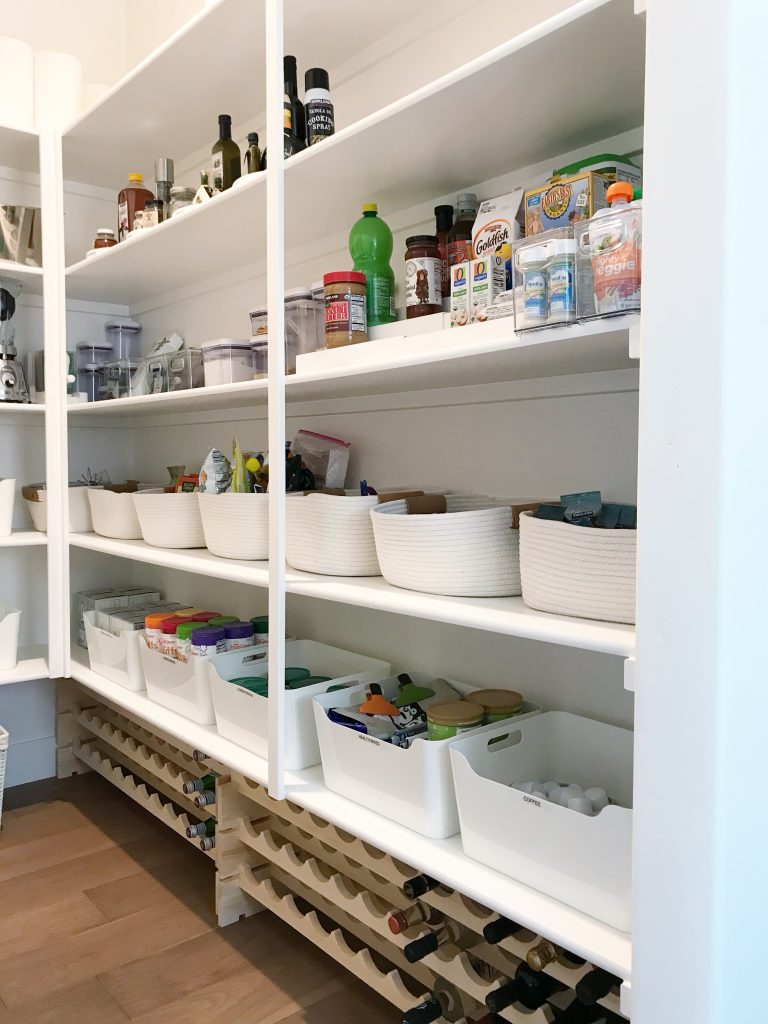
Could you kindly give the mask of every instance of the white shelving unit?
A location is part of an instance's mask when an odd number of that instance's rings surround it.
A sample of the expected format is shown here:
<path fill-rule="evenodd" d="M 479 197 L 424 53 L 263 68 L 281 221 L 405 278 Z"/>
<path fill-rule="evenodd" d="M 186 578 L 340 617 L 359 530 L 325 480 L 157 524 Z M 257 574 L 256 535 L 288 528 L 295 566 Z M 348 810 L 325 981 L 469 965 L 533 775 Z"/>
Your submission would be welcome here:
<path fill-rule="evenodd" d="M 543 21 L 538 6 L 485 0 L 476 11 L 454 0 L 417 10 L 403 0 L 352 11 L 347 1 L 219 0 L 201 12 L 57 138 L 0 130 L 3 158 L 22 171 L 41 170 L 46 270 L 21 270 L 29 294 L 44 292 L 47 406 L 0 410 L 18 436 L 44 425 L 52 526 L 48 538 L 17 532 L 1 548 L 46 546 L 43 552 L 6 551 L 9 560 L 47 558 L 49 648 L 25 653 L 10 681 L 70 674 L 93 692 L 385 851 L 395 854 L 622 977 L 635 1024 L 756 1020 L 750 985 L 724 995 L 719 979 L 759 967 L 765 941 L 752 941 L 764 843 L 742 797 L 766 712 L 760 669 L 759 514 L 738 529 L 737 496 L 763 494 L 755 450 L 739 442 L 764 436 L 761 368 L 767 358 L 749 321 L 744 277 L 759 295 L 761 259 L 743 218 L 687 216 L 712 205 L 712 186 L 730 202 L 744 187 L 736 168 L 762 166 L 764 142 L 747 117 L 767 83 L 760 47 L 766 16 L 717 0 L 705 20 L 688 0 L 646 5 L 628 0 L 552 0 Z M 159 586 L 168 594 L 262 609 L 268 591 L 271 633 L 290 631 L 454 678 L 517 684 L 543 703 L 635 728 L 635 923 L 631 937 L 465 858 L 458 838 L 431 842 L 325 789 L 320 767 L 296 774 L 283 771 L 283 694 L 271 692 L 269 761 L 93 673 L 70 642 L 70 592 L 131 579 Z M 353 440 L 350 480 L 417 481 L 480 493 L 550 495 L 595 486 L 615 500 L 634 501 L 639 471 L 638 628 L 534 612 L 517 599 L 445 599 L 394 588 L 379 578 L 327 578 L 286 568 L 281 463 L 274 463 L 270 563 L 218 559 L 205 551 L 168 550 L 69 531 L 64 484 L 89 469 L 150 481 L 181 461 L 194 470 L 212 445 L 226 450 L 235 434 L 246 446 L 276 450 L 302 425 Z M 641 368 L 637 317 L 518 336 L 504 323 L 383 338 L 351 351 L 303 361 L 289 379 L 282 374 L 283 293 L 348 264 L 347 233 L 363 201 L 376 200 L 395 237 L 395 268 L 407 237 L 432 224 L 432 207 L 466 189 L 497 196 L 588 153 L 644 149 L 644 300 Z M 259 303 L 270 307 L 270 379 L 81 407 L 63 400 L 64 351 L 116 314 L 140 317 L 147 343 L 175 329 L 191 343 L 248 333 L 248 310 Z M 154 157 L 171 155 L 185 183 L 206 163 L 220 111 L 231 112 L 237 140 L 257 128 L 272 157 L 268 169 L 200 208 L 89 260 L 64 254 L 63 180 L 117 192 L 129 171 L 142 171 L 151 185 Z M 303 154 L 281 162 L 282 53 L 297 53 L 301 67 L 328 66 L 337 105 L 337 135 Z M 681 303 L 681 235 L 688 255 L 716 252 L 702 302 Z M 669 182 L 706 136 L 714 142 L 705 174 L 691 175 L 685 208 Z M 106 210 L 103 194 L 77 214 L 95 229 Z M 687 802 L 669 799 L 683 773 L 698 789 Z M 284 646 L 271 644 L 269 672 L 282 676 Z M 736 678 L 750 693 L 737 715 L 732 694 Z M 725 255 L 744 255 L 738 276 Z"/>
<path fill-rule="evenodd" d="M 13 669 L 0 671 L 0 686 L 11 684 L 48 678 L 49 670 L 47 658 L 47 649 L 45 645 L 32 645 L 19 647 L 17 666 Z"/>

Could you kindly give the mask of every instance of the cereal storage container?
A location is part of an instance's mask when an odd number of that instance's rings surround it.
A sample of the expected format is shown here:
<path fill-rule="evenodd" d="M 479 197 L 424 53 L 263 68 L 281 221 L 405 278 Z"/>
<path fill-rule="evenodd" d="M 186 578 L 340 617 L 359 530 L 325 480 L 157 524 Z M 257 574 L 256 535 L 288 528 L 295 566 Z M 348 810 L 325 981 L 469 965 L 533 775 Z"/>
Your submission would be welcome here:
<path fill-rule="evenodd" d="M 296 359 L 298 355 L 315 351 L 317 347 L 316 340 L 315 311 L 312 294 L 308 288 L 297 288 L 286 292 L 285 301 L 286 373 L 296 373 Z"/>
<path fill-rule="evenodd" d="M 253 366 L 250 340 L 225 338 L 203 343 L 200 347 L 203 355 L 205 386 L 239 382 L 253 379 Z"/>
<path fill-rule="evenodd" d="M 123 360 L 134 361 L 139 359 L 141 355 L 140 345 L 141 325 L 135 321 L 120 322 L 114 321 L 106 324 L 105 329 L 106 342 L 111 346 L 114 360 Z"/>

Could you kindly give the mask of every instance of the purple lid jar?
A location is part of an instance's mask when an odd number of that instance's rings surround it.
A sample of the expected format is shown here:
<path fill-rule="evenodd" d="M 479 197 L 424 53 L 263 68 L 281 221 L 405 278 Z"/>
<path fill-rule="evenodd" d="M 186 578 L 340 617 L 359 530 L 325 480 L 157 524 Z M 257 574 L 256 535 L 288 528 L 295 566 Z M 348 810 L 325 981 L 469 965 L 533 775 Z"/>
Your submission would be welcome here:
<path fill-rule="evenodd" d="M 206 656 L 210 654 L 226 652 L 226 635 L 224 627 L 204 627 L 191 632 L 191 654 L 198 656 Z"/>
<path fill-rule="evenodd" d="M 252 622 L 240 622 L 226 624 L 224 628 L 226 635 L 226 646 L 228 651 L 235 650 L 251 647 L 255 645 L 255 630 Z"/>

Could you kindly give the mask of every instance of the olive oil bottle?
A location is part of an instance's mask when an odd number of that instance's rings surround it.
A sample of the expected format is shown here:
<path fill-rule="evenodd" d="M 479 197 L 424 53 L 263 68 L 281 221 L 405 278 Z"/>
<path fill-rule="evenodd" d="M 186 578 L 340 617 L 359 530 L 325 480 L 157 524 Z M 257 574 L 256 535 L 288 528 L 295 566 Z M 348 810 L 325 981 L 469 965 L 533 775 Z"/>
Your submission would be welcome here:
<path fill-rule="evenodd" d="M 222 191 L 230 188 L 236 179 L 240 178 L 241 168 L 241 154 L 238 146 L 231 138 L 231 116 L 227 114 L 220 114 L 218 119 L 219 125 L 219 138 L 212 148 L 212 176 L 214 183 L 218 177 L 222 182 Z"/>

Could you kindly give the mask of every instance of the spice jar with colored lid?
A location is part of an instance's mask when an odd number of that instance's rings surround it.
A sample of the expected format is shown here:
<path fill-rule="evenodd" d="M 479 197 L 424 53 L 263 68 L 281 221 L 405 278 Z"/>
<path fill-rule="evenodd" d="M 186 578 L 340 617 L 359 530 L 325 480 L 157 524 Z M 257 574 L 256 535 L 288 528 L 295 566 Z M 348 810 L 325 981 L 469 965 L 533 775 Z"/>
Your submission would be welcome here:
<path fill-rule="evenodd" d="M 224 627 L 214 627 L 206 626 L 193 631 L 191 635 L 191 657 L 209 657 L 216 654 L 225 653 L 226 649 L 226 635 Z"/>
<path fill-rule="evenodd" d="M 344 271 L 326 274 L 323 279 L 325 302 L 325 347 L 334 348 L 367 341 L 367 291 L 365 274 L 354 271 Z"/>
<path fill-rule="evenodd" d="M 246 622 L 238 621 L 230 623 L 224 625 L 226 640 L 226 647 L 227 651 L 233 651 L 251 647 L 255 645 L 253 624 L 250 621 Z"/>
<path fill-rule="evenodd" d="M 96 234 L 93 244 L 93 249 L 107 248 L 117 244 L 116 232 L 112 229 L 106 228 L 98 228 Z"/>
<path fill-rule="evenodd" d="M 483 724 L 484 709 L 481 705 L 472 701 L 449 701 L 431 705 L 427 708 L 428 730 L 428 740 L 442 740 L 455 737 L 478 727 Z"/>
<path fill-rule="evenodd" d="M 407 248 L 405 253 L 406 317 L 411 318 L 442 312 L 442 262 L 437 237 L 433 235 L 417 235 L 409 237 L 406 241 Z"/>
<path fill-rule="evenodd" d="M 484 708 L 483 724 L 489 724 L 501 721 L 516 716 L 522 712 L 524 704 L 523 696 L 519 692 L 501 689 L 485 689 L 472 692 L 471 696 L 472 702 L 480 705 Z"/>

